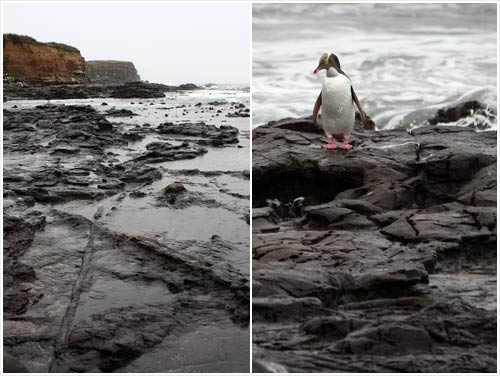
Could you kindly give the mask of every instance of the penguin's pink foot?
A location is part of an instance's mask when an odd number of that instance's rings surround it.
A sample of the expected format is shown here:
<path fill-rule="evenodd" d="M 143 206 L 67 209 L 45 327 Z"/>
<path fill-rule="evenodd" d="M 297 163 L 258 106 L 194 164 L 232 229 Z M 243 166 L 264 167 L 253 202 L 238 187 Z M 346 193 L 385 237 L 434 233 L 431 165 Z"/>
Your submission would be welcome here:
<path fill-rule="evenodd" d="M 342 144 L 340 146 L 341 149 L 352 149 L 353 147 L 353 146 L 349 144 L 349 135 L 345 133 L 342 135 L 344 136 Z"/>
<path fill-rule="evenodd" d="M 329 149 L 335 149 L 336 147 L 336 146 L 332 138 L 329 137 L 328 139 L 328 143 L 322 146 L 322 148 Z"/>
<path fill-rule="evenodd" d="M 326 144 L 322 146 L 322 148 L 329 149 L 336 149 L 336 145 L 334 144 Z"/>

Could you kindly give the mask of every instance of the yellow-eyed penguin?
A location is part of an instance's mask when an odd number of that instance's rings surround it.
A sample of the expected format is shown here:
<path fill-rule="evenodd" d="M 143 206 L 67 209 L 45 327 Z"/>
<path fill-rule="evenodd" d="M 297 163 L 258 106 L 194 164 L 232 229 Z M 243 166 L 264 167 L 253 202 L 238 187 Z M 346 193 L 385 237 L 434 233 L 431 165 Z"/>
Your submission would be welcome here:
<path fill-rule="evenodd" d="M 335 150 L 336 146 L 332 136 L 338 134 L 343 134 L 343 141 L 339 148 L 346 149 L 350 149 L 353 147 L 349 143 L 349 137 L 353 127 L 355 118 L 354 103 L 357 105 L 365 128 L 369 128 L 368 121 L 352 86 L 350 78 L 342 71 L 338 57 L 332 53 L 324 53 L 320 58 L 318 67 L 314 70 L 314 74 L 323 69 L 327 69 L 327 74 L 322 85 L 322 90 L 317 99 L 313 111 L 313 124 L 318 121 L 318 113 L 321 106 L 322 108 L 321 117 L 319 123 L 322 127 L 328 139 L 328 143 L 322 147 Z"/>

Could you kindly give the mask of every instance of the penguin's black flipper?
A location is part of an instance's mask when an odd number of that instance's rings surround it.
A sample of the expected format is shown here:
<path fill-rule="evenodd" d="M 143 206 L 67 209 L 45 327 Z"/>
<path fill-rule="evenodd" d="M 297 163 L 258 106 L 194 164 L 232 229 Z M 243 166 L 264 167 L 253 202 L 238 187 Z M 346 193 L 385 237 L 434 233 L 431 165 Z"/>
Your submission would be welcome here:
<path fill-rule="evenodd" d="M 352 98 L 357 107 L 358 107 L 361 118 L 365 129 L 371 129 L 371 127 L 365 114 L 358 99 L 352 86 L 351 85 L 351 90 Z"/>
<path fill-rule="evenodd" d="M 322 102 L 322 93 L 321 91 L 316 101 L 314 106 L 312 118 L 313 124 L 316 124 L 318 115 Z"/>

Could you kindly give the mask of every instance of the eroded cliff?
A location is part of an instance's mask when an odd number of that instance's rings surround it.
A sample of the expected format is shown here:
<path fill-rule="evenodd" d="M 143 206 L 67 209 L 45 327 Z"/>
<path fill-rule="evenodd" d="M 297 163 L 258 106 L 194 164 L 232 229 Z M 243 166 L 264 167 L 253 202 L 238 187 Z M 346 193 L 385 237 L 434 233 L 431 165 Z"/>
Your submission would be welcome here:
<path fill-rule="evenodd" d="M 52 42 L 48 43 L 39 42 L 31 37 L 12 34 L 3 34 L 3 40 L 4 44 L 3 49 L 3 55 L 4 79 L 11 81 L 22 81 L 36 83 L 83 83 L 86 81 L 85 74 L 85 62 L 78 49 L 74 47 L 59 43 Z"/>

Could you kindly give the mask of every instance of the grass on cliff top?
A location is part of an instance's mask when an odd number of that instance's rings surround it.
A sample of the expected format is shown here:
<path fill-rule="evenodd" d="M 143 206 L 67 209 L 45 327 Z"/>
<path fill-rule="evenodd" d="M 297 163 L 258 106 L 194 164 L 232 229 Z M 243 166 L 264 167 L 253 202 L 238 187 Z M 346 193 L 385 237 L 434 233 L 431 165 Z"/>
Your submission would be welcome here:
<path fill-rule="evenodd" d="M 80 52 L 77 48 L 66 44 L 54 42 L 50 42 L 46 44 L 60 48 L 66 51 L 79 53 Z"/>
<path fill-rule="evenodd" d="M 7 34 L 3 34 L 3 39 L 4 45 L 8 41 L 17 44 L 44 44 L 49 45 L 53 47 L 59 48 L 69 52 L 75 52 L 79 53 L 80 51 L 76 48 L 72 46 L 61 43 L 53 42 L 45 43 L 39 42 L 35 39 L 29 36 L 25 35 L 21 35 L 9 33 Z"/>
<path fill-rule="evenodd" d="M 29 36 L 25 35 L 21 35 L 9 33 L 7 34 L 3 34 L 3 42 L 10 41 L 17 44 L 25 43 L 32 44 L 38 43 L 39 42 L 35 39 Z"/>

